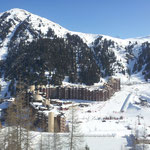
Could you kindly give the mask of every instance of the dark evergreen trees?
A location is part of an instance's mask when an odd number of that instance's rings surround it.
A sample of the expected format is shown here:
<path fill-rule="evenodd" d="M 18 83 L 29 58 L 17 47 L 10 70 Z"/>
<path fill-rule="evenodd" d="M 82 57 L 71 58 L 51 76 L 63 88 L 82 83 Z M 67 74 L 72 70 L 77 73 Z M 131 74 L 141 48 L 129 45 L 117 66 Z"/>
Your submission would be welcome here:
<path fill-rule="evenodd" d="M 103 77 L 109 76 L 113 75 L 113 63 L 116 62 L 116 58 L 114 52 L 111 50 L 109 50 L 109 47 L 114 45 L 114 42 L 110 40 L 109 41 L 105 39 L 103 40 L 101 40 L 102 38 L 99 39 L 99 38 L 95 41 L 94 45 L 95 59 L 96 59 L 98 64 L 100 65 L 101 69 L 101 73 Z"/>
<path fill-rule="evenodd" d="M 142 71 L 142 73 L 147 81 L 148 78 L 149 80 L 150 78 L 150 43 L 146 42 L 142 44 L 142 49 L 140 54 L 135 64 L 134 65 L 133 72 L 140 71 Z"/>
<path fill-rule="evenodd" d="M 55 36 L 52 38 L 43 39 L 41 38 L 32 42 L 29 44 L 22 40 L 17 47 L 10 47 L 8 53 L 7 57 L 3 64 L 4 64 L 5 76 L 6 79 L 17 80 L 21 80 L 29 84 L 46 84 L 49 77 L 50 81 L 50 84 L 60 85 L 65 76 L 69 76 L 70 82 L 75 83 L 84 83 L 90 85 L 94 83 L 99 81 L 100 77 L 100 70 L 94 59 L 93 54 L 91 50 L 82 40 L 79 36 L 67 34 L 67 39 L 58 38 Z M 49 72 L 49 75 L 48 79 L 45 75 L 45 71 Z M 52 32 L 53 31 L 49 30 L 49 35 L 52 36 Z"/>

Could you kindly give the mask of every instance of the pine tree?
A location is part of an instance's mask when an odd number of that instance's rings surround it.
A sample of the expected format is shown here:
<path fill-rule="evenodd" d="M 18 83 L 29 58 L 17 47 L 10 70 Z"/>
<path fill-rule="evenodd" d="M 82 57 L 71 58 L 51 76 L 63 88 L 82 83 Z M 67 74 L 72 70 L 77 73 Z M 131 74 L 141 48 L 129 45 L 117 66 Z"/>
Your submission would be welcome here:
<path fill-rule="evenodd" d="M 5 134 L 3 140 L 5 144 L 4 144 L 7 150 L 19 150 L 24 149 L 29 150 L 31 147 L 31 142 L 32 136 L 30 135 L 30 131 L 33 127 L 33 124 L 34 118 L 32 115 L 32 113 L 29 108 L 25 103 L 25 93 L 23 89 L 19 88 L 16 99 L 15 98 L 15 103 L 10 106 L 9 107 L 7 111 L 6 121 L 7 129 Z"/>
<path fill-rule="evenodd" d="M 83 137 L 80 131 L 79 121 L 77 113 L 77 108 L 72 105 L 71 111 L 70 114 L 70 127 L 69 131 L 70 129 L 69 133 L 68 146 L 70 150 L 74 150 L 79 149 L 77 150 L 81 149 L 81 146 L 83 142 Z"/>

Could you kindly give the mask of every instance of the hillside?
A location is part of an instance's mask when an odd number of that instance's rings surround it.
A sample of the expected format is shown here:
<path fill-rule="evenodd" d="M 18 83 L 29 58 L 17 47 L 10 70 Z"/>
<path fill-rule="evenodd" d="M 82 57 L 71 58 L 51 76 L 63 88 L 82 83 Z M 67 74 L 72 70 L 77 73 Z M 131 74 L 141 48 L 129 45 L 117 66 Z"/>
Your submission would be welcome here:
<path fill-rule="evenodd" d="M 92 85 L 109 76 L 123 76 L 127 79 L 133 76 L 142 79 L 150 79 L 150 47 L 149 43 L 150 39 L 149 37 L 130 39 L 121 39 L 108 36 L 82 33 L 70 31 L 51 21 L 23 10 L 19 9 L 12 9 L 0 14 L 0 55 L 1 75 L 4 74 L 5 79 L 12 80 L 17 80 L 20 78 L 31 84 L 45 84 L 50 81 L 53 84 L 61 84 L 65 76 L 69 76 L 69 82 L 76 83 L 83 83 L 88 85 Z M 45 76 L 45 72 L 48 72 L 49 76 Z"/>

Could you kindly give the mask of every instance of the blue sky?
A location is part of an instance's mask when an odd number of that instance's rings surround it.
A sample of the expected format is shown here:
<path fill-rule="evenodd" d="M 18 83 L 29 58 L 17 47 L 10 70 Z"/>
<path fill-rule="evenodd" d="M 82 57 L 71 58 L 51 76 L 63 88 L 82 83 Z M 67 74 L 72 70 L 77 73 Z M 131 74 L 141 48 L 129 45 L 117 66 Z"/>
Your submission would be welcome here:
<path fill-rule="evenodd" d="M 30 12 L 46 18 L 57 23 L 66 28 L 70 30 L 88 33 L 92 33 L 108 35 L 115 37 L 126 38 L 138 37 L 150 35 L 150 0 L 2 0 L 0 7 L 0 12 L 3 12 L 13 8 L 19 8 L 24 9 Z"/>

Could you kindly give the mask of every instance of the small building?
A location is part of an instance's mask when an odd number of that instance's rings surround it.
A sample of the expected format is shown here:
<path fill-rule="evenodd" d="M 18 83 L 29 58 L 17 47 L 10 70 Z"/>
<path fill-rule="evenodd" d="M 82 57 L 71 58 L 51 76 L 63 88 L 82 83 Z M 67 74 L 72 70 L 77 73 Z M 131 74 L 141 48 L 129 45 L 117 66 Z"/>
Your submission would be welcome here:
<path fill-rule="evenodd" d="M 66 122 L 65 118 L 63 114 L 59 114 L 55 116 L 54 112 L 50 112 L 48 115 L 48 132 L 65 132 L 66 130 Z"/>
<path fill-rule="evenodd" d="M 43 101 L 43 97 L 41 95 L 37 94 L 33 94 L 33 97 L 34 101 L 42 102 Z"/>
<path fill-rule="evenodd" d="M 50 107 L 50 99 L 44 99 L 42 102 L 42 104 L 46 107 Z"/>
<path fill-rule="evenodd" d="M 31 93 L 35 92 L 35 85 L 31 85 L 29 88 L 29 90 Z"/>

